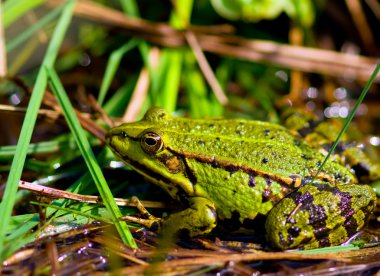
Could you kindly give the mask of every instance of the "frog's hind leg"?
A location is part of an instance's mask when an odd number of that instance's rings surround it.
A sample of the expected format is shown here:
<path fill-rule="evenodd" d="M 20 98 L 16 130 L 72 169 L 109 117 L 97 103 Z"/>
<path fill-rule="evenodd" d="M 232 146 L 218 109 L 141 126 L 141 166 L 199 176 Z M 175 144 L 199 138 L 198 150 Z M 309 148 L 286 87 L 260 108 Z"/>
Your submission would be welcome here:
<path fill-rule="evenodd" d="M 313 183 L 304 186 L 290 194 L 279 202 L 271 211 L 268 216 L 265 227 L 267 239 L 273 247 L 281 249 L 302 248 L 307 249 L 338 245 L 346 241 L 364 227 L 369 217 L 375 206 L 376 196 L 372 188 L 368 185 L 346 184 Z"/>

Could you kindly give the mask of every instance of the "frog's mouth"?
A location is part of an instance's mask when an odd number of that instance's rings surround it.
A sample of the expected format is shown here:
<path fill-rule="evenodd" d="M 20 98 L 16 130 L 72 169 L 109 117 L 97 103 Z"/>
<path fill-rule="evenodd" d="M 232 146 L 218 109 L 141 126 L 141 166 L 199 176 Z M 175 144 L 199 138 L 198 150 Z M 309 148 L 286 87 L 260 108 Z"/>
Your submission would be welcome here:
<path fill-rule="evenodd" d="M 171 197 L 179 201 L 184 194 L 190 194 L 195 192 L 193 191 L 189 192 L 184 191 L 180 182 L 175 179 L 166 177 L 162 174 L 150 169 L 150 168 L 143 164 L 135 160 L 128 158 L 128 156 L 122 156 L 116 153 L 126 164 L 142 175 L 150 182 L 160 187 L 169 193 Z"/>

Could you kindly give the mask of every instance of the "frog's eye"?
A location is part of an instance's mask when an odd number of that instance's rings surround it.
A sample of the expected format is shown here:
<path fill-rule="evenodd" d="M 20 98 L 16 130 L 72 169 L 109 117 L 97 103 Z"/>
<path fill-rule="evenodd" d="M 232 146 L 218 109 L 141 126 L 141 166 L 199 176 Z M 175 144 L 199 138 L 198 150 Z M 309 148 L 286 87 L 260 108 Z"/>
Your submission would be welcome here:
<path fill-rule="evenodd" d="M 161 138 L 157 133 L 151 132 L 146 132 L 141 138 L 141 145 L 143 150 L 148 153 L 155 153 L 160 151 L 163 147 L 163 142 Z"/>
<path fill-rule="evenodd" d="M 126 138 L 128 137 L 127 133 L 124 131 L 123 131 L 120 133 L 121 137 Z"/>

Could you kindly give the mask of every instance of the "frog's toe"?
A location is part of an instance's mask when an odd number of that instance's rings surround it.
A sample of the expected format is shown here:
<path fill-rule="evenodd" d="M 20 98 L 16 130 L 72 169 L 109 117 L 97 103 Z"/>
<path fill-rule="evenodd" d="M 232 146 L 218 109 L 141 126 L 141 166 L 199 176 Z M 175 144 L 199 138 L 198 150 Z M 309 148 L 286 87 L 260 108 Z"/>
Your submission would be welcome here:
<path fill-rule="evenodd" d="M 161 226 L 161 222 L 162 220 L 158 218 L 152 216 L 146 219 L 144 218 L 133 216 L 131 216 L 127 215 L 122 217 L 119 219 L 127 222 L 134 223 L 145 227 L 149 229 L 150 230 L 155 232 L 159 230 Z"/>

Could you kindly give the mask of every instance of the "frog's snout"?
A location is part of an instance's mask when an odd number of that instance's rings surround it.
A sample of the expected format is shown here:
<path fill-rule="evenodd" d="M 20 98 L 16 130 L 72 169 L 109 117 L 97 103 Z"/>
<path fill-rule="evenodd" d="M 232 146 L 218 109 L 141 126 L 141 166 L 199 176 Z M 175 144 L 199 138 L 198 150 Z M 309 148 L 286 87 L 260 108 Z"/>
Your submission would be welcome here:
<path fill-rule="evenodd" d="M 110 131 L 106 133 L 105 138 L 105 143 L 112 148 L 115 148 L 115 144 L 116 142 L 114 138 L 115 138 L 115 134 L 111 129 Z"/>

